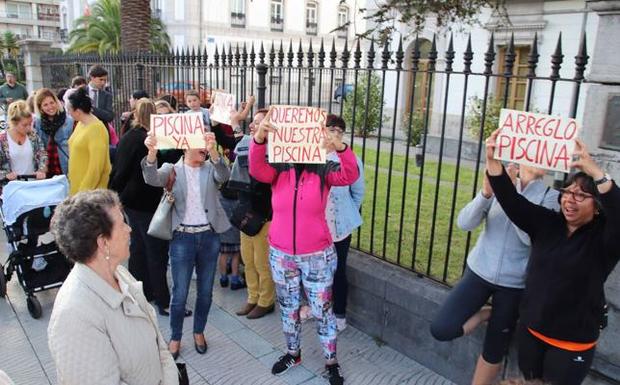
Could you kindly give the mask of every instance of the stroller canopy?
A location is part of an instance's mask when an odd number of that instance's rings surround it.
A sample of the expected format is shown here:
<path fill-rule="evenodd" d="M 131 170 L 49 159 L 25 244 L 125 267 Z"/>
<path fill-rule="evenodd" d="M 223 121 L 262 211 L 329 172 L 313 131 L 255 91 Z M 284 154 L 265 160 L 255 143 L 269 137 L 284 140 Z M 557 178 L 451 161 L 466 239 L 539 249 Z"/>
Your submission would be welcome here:
<path fill-rule="evenodd" d="M 5 225 L 12 225 L 21 214 L 37 208 L 56 205 L 63 201 L 68 195 L 69 189 L 67 179 L 65 175 L 59 175 L 48 179 L 32 181 L 11 181 L 3 188 L 2 197 L 2 209 Z"/>

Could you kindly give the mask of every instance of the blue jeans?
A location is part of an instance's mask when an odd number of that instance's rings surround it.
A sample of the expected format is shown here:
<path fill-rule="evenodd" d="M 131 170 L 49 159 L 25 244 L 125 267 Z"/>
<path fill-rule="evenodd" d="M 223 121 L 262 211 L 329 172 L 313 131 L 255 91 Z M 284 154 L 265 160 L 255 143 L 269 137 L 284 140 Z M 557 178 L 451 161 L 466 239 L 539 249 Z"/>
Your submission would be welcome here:
<path fill-rule="evenodd" d="M 197 334 L 204 332 L 212 300 L 212 291 L 220 245 L 220 235 L 212 231 L 206 231 L 198 233 L 188 233 L 175 231 L 170 244 L 170 260 L 172 279 L 173 283 L 170 314 L 171 340 L 180 341 L 182 336 L 183 323 L 185 314 L 186 302 L 193 271 L 195 266 L 197 278 L 196 282 L 197 288 L 196 301 L 194 311 L 194 324 L 193 331 Z"/>

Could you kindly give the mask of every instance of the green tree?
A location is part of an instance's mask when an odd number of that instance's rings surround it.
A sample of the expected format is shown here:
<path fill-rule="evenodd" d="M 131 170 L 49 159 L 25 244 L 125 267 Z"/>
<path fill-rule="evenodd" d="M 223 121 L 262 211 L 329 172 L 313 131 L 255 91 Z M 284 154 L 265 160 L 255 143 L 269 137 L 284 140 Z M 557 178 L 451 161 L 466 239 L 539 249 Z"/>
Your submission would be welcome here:
<path fill-rule="evenodd" d="M 99 0 L 92 8 L 90 15 L 82 16 L 75 21 L 75 27 L 69 35 L 70 43 L 69 52 L 90 53 L 95 52 L 101 55 L 105 53 L 111 53 L 115 54 L 121 52 L 121 7 L 120 0 Z M 150 28 L 150 36 L 151 50 L 158 52 L 167 52 L 171 45 L 169 36 L 163 23 L 160 19 L 151 19 Z"/>
<path fill-rule="evenodd" d="M 466 117 L 467 125 L 469 129 L 469 133 L 471 137 L 477 140 L 479 139 L 480 129 L 482 121 L 482 112 L 484 103 L 484 99 L 477 96 L 474 96 L 469 99 L 469 105 Z M 503 104 L 501 99 L 497 98 L 492 94 L 489 94 L 487 98 L 487 104 L 485 113 L 485 117 L 483 129 L 483 138 L 487 138 L 494 130 L 498 128 L 499 122 L 499 117 Z"/>
<path fill-rule="evenodd" d="M 19 56 L 20 56 L 20 49 L 17 43 L 17 38 L 14 33 L 10 31 L 6 31 L 0 38 L 0 63 L 4 72 L 8 70 L 15 71 L 18 79 L 20 79 L 21 72 Z M 15 63 L 15 70 L 11 69 L 4 60 L 7 57 L 13 59 Z"/>
<path fill-rule="evenodd" d="M 343 116 L 348 126 L 354 128 L 356 135 L 366 137 L 378 129 L 381 123 L 381 107 L 386 104 L 381 98 L 381 78 L 377 75 L 373 73 L 370 77 L 370 87 L 368 87 L 368 82 L 367 77 L 362 77 L 352 93 L 347 96 L 344 103 Z M 353 125 L 353 113 L 355 105 L 355 125 Z M 387 115 L 384 114 L 383 118 L 388 119 Z"/>
<path fill-rule="evenodd" d="M 478 15 L 482 8 L 491 8 L 496 16 L 501 20 L 506 18 L 505 0 L 386 0 L 381 2 L 376 2 L 372 8 L 360 8 L 360 12 L 364 14 L 363 18 L 369 21 L 370 28 L 358 34 L 358 36 L 367 38 L 372 37 L 382 42 L 389 41 L 395 32 L 399 32 L 399 23 L 409 27 L 408 34 L 419 32 L 424 28 L 428 17 L 433 17 L 438 30 L 460 24 L 473 24 L 479 22 Z M 336 29 L 347 28 L 350 22 Z M 347 0 L 340 0 L 340 4 L 345 4 Z"/>

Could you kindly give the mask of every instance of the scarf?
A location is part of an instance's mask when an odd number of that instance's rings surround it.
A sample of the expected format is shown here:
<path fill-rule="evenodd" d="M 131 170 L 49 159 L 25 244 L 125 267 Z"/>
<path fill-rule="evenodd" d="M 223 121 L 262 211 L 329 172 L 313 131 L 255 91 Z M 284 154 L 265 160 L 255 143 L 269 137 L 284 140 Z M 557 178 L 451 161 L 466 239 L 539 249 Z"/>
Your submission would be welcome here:
<path fill-rule="evenodd" d="M 66 113 L 67 112 L 63 111 L 51 117 L 41 115 L 41 125 L 42 131 L 46 134 L 51 137 L 55 136 L 58 129 L 64 125 L 66 120 Z"/>

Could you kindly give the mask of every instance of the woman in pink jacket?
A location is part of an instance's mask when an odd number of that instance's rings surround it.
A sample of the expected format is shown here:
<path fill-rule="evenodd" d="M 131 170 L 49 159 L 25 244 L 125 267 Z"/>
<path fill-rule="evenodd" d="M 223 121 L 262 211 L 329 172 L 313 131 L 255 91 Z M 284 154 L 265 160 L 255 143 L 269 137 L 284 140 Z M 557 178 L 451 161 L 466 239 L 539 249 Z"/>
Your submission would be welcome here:
<path fill-rule="evenodd" d="M 332 308 L 332 285 L 337 263 L 337 258 L 325 216 L 325 212 L 330 186 L 345 186 L 354 183 L 359 175 L 356 158 L 352 150 L 337 137 L 331 135 L 323 126 L 324 142 L 327 152 L 336 150 L 340 163 L 328 161 L 324 164 L 269 164 L 266 159 L 267 143 L 267 133 L 277 130 L 270 122 L 271 108 L 258 129 L 250 146 L 249 163 L 250 174 L 258 181 L 272 185 L 273 219 L 269 230 L 270 262 L 278 300 L 288 352 L 277 360 L 272 369 L 273 374 L 278 375 L 301 363 L 300 344 L 301 325 L 299 315 L 301 283 L 304 288 L 314 316 L 317 320 L 317 328 L 326 361 L 327 376 L 331 385 L 338 385 L 344 382 L 336 357 L 336 321 Z"/>

